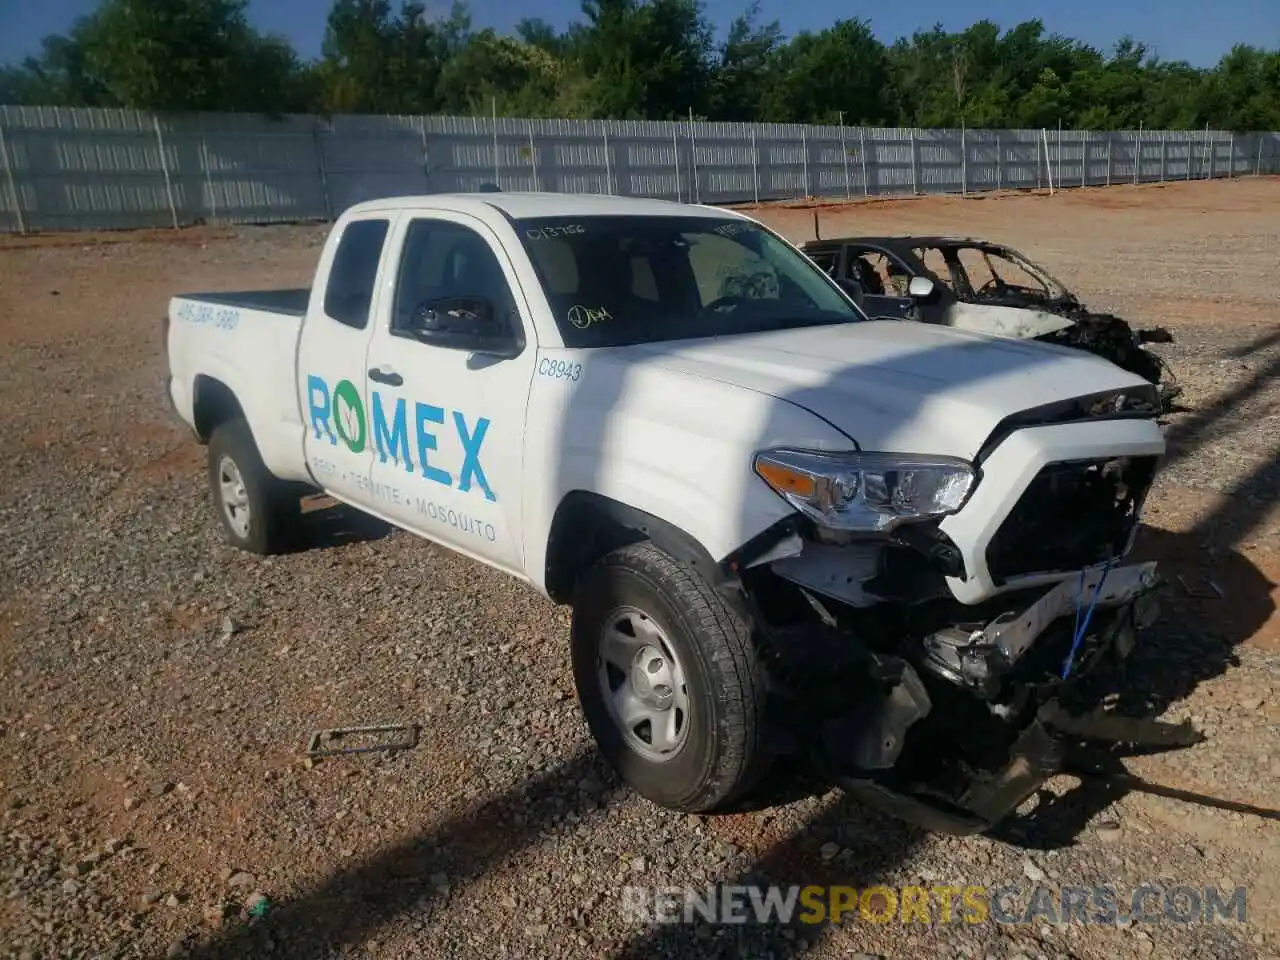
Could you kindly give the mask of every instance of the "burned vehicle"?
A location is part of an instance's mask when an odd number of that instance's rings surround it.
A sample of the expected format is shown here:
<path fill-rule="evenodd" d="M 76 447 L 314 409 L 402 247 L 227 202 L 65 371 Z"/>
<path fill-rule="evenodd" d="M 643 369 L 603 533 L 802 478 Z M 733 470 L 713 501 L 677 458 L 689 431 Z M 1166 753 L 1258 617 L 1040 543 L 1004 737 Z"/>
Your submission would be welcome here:
<path fill-rule="evenodd" d="M 822 239 L 801 243 L 801 249 L 845 289 L 871 317 L 924 321 L 1004 337 L 1039 340 L 1082 349 L 1103 357 L 1157 385 L 1166 404 L 1181 390 L 1164 360 L 1145 347 L 1148 343 L 1172 341 L 1172 336 L 1164 328 L 1134 329 L 1119 316 L 1091 311 L 1046 270 L 1008 246 L 978 239 L 940 236 L 893 236 Z"/>

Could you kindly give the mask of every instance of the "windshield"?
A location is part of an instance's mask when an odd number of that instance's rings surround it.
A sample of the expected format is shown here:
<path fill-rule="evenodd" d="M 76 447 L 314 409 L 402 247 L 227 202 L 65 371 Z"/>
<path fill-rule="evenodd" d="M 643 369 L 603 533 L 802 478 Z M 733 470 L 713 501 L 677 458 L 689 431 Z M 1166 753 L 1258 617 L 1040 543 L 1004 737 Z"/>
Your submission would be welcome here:
<path fill-rule="evenodd" d="M 631 215 L 524 219 L 514 224 L 543 285 L 566 347 L 612 346 L 765 331 L 864 320 L 864 316 L 812 262 L 772 233 L 749 221 L 728 218 Z"/>

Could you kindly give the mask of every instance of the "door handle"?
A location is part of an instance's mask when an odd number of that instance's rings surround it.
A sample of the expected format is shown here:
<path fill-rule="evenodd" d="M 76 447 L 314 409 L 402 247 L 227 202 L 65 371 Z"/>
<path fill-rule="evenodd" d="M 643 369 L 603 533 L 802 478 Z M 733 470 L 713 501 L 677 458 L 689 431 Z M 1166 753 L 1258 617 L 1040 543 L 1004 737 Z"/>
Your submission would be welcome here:
<path fill-rule="evenodd" d="M 402 376 L 392 370 L 384 368 L 373 368 L 368 371 L 368 378 L 376 382 L 391 386 L 401 386 L 404 381 Z"/>

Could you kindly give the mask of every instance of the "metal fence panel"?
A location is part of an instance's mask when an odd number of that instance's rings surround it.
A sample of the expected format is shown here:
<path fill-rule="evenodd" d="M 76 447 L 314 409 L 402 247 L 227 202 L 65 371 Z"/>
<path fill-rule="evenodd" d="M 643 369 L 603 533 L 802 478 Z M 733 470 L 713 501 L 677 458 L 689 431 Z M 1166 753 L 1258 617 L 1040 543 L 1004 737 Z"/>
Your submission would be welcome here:
<path fill-rule="evenodd" d="M 332 218 L 359 201 L 394 195 L 476 190 L 488 182 L 507 190 L 613 194 L 710 203 L 1022 189 L 1060 188 L 1280 173 L 1280 133 L 1244 134 L 1216 131 L 932 130 L 811 125 L 408 116 L 269 117 L 225 114 L 153 115 L 141 111 L 0 106 L 0 232 L 176 226 L 207 222 L 265 222 Z"/>

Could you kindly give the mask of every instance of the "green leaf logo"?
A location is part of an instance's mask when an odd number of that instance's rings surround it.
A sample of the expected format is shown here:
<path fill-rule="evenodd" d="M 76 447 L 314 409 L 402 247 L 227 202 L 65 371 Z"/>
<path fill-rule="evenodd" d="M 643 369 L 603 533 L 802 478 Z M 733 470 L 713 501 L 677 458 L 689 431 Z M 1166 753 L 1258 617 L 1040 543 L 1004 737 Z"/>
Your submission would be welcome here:
<path fill-rule="evenodd" d="M 334 393 L 334 417 L 337 433 L 352 453 L 359 454 L 365 449 L 367 435 L 367 428 L 365 415 L 359 391 L 349 380 L 344 380 L 336 386 Z"/>

